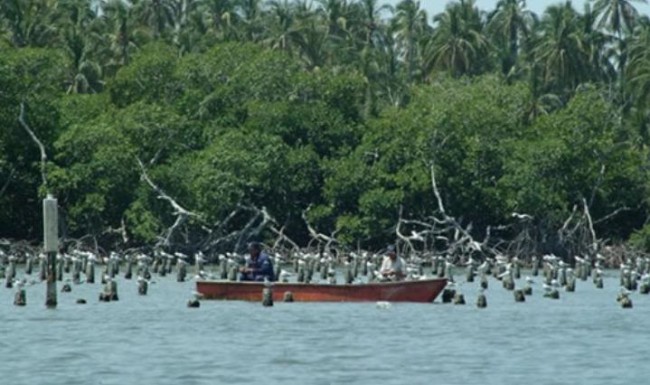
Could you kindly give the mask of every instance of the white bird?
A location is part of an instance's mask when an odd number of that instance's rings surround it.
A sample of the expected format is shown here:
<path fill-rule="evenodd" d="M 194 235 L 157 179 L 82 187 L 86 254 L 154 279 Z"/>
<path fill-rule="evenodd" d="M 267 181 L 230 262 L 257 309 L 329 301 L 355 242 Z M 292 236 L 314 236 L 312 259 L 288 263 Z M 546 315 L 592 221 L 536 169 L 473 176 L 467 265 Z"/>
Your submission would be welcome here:
<path fill-rule="evenodd" d="M 176 252 L 173 254 L 181 260 L 183 260 L 187 259 L 187 255 L 184 254 L 180 252 Z"/>
<path fill-rule="evenodd" d="M 384 301 L 379 301 L 376 303 L 376 307 L 379 309 L 390 309 L 392 306 L 390 302 Z"/>
<path fill-rule="evenodd" d="M 529 276 L 526 276 L 525 278 L 526 282 L 530 284 L 534 284 L 535 283 L 533 279 Z"/>
<path fill-rule="evenodd" d="M 283 282 L 288 280 L 289 278 L 289 277 L 293 276 L 293 274 L 286 270 L 282 269 L 279 274 L 279 278 L 278 276 L 279 281 Z"/>
<path fill-rule="evenodd" d="M 419 233 L 412 229 L 411 236 L 407 239 L 419 241 L 423 242 L 425 240 L 423 236 Z"/>
<path fill-rule="evenodd" d="M 521 220 L 527 219 L 526 220 L 534 219 L 533 218 L 531 215 L 527 214 L 523 214 L 515 212 L 514 212 L 510 215 Z"/>

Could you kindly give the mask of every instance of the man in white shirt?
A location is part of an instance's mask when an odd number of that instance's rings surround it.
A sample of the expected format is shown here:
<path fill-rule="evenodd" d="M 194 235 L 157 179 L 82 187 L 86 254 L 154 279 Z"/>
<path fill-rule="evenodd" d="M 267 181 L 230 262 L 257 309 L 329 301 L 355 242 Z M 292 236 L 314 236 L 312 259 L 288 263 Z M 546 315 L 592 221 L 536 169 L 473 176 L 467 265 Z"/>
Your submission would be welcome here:
<path fill-rule="evenodd" d="M 405 262 L 402 258 L 397 256 L 396 249 L 394 245 L 389 245 L 387 249 L 385 258 L 384 257 L 380 271 L 380 278 L 385 281 L 398 281 L 402 280 L 406 276 L 405 271 Z"/>

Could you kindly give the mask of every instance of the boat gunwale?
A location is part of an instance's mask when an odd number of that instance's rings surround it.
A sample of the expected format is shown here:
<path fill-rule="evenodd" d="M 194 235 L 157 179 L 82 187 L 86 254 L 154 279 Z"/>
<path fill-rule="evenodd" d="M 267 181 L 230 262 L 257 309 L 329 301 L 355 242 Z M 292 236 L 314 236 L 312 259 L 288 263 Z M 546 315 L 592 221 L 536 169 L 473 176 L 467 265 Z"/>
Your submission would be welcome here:
<path fill-rule="evenodd" d="M 225 285 L 261 286 L 267 287 L 282 286 L 305 286 L 312 287 L 321 286 L 330 288 L 335 287 L 353 288 L 357 287 L 380 286 L 396 286 L 428 283 L 432 282 L 449 281 L 445 278 L 431 278 L 433 279 L 417 280 L 389 281 L 383 282 L 374 282 L 350 284 L 309 283 L 301 282 L 284 282 L 240 281 L 216 280 L 207 280 L 201 279 L 196 281 L 197 284 L 201 283 Z"/>

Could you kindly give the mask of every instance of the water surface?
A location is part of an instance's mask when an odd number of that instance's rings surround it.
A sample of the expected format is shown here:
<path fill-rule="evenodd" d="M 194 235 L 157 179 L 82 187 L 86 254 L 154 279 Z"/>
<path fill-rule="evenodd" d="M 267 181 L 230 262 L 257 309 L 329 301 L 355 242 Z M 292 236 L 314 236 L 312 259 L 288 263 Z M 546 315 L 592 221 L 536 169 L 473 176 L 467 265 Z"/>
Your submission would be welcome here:
<path fill-rule="evenodd" d="M 562 292 L 560 301 L 543 298 L 539 282 L 526 303 L 515 303 L 511 293 L 504 290 L 493 279 L 487 292 L 488 309 L 475 308 L 477 284 L 462 284 L 461 289 L 468 303 L 464 306 L 433 304 L 393 304 L 389 309 L 380 309 L 373 303 L 351 304 L 276 303 L 273 308 L 263 308 L 259 303 L 203 301 L 199 310 L 185 307 L 194 283 L 176 283 L 174 277 L 156 278 L 147 296 L 137 296 L 137 282 L 118 279 L 120 302 L 99 303 L 97 299 L 102 285 L 73 285 L 73 293 L 59 293 L 59 307 L 53 311 L 44 308 L 44 284 L 27 287 L 27 307 L 13 307 L 13 289 L 0 288 L 0 378 L 2 384 L 216 384 L 220 383 L 309 384 L 473 384 L 498 385 L 520 383 L 557 384 L 584 384 L 643 383 L 647 381 L 645 362 L 650 351 L 648 328 L 650 297 L 633 293 L 634 309 L 621 309 L 615 300 L 618 290 L 616 278 L 607 278 L 603 290 L 595 289 L 590 282 L 579 282 L 575 293 Z M 75 305 L 76 298 L 87 298 L 88 305 Z"/>

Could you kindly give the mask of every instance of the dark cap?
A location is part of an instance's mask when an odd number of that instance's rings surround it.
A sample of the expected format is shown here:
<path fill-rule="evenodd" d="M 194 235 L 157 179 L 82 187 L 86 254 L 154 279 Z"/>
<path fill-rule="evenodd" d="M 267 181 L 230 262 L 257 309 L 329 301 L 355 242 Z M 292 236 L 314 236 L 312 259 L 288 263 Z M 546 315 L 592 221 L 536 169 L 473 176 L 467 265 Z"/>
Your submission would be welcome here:
<path fill-rule="evenodd" d="M 395 245 L 388 245 L 386 249 L 386 253 L 388 254 L 389 253 L 396 253 L 396 249 Z"/>
<path fill-rule="evenodd" d="M 248 245 L 248 249 L 251 250 L 258 250 L 258 251 L 262 249 L 261 244 L 258 242 L 250 242 Z"/>

